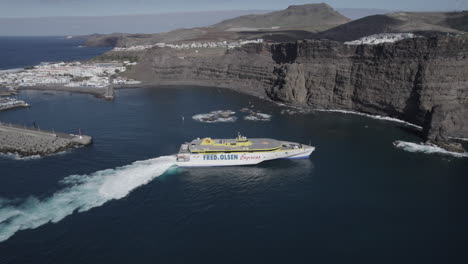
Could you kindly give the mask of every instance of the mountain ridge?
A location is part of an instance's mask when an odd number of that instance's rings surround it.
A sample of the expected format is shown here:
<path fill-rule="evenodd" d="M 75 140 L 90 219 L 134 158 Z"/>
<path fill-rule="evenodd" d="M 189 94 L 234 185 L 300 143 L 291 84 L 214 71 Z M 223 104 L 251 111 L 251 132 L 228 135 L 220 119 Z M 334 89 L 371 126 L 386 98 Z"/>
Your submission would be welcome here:
<path fill-rule="evenodd" d="M 224 30 L 239 28 L 258 28 L 262 29 L 278 27 L 282 29 L 294 29 L 307 30 L 312 32 L 316 32 L 342 24 L 350 21 L 350 19 L 344 16 L 325 3 L 321 3 L 319 4 L 292 5 L 285 9 L 264 14 L 258 14 L 242 16 L 222 21 L 222 22 L 212 25 L 212 27 Z"/>
<path fill-rule="evenodd" d="M 361 38 L 367 36 L 380 33 L 418 33 L 423 35 L 444 33 L 455 34 L 463 34 L 468 28 L 468 11 L 462 12 L 399 12 L 380 15 L 375 15 L 362 18 L 319 33 L 314 38 L 329 39 L 339 41 L 349 41 Z"/>

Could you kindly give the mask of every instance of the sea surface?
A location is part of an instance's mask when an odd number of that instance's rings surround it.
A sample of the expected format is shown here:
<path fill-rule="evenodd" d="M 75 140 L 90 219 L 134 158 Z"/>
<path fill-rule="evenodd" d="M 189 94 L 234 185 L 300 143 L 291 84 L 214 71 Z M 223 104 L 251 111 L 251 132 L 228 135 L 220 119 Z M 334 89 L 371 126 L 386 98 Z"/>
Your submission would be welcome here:
<path fill-rule="evenodd" d="M 417 143 L 421 141 L 414 129 L 403 124 L 348 114 L 321 112 L 289 115 L 284 113 L 285 107 L 228 90 L 207 87 L 179 86 L 148 89 L 117 89 L 115 101 L 106 101 L 89 95 L 64 92 L 22 91 L 18 97 L 31 104 L 31 108 L 0 112 L 0 121 L 28 125 L 34 122 L 41 128 L 72 133 L 82 132 L 94 137 L 94 145 L 43 158 L 21 159 L 11 156 L 0 155 L 0 263 L 294 263 L 466 263 L 468 256 L 466 249 L 468 229 L 468 158 L 439 154 L 413 153 L 394 147 L 393 143 L 398 140 Z M 247 167 L 170 168 L 174 161 L 170 155 L 176 153 L 182 143 L 197 137 L 230 138 L 236 136 L 238 131 L 249 137 L 267 137 L 315 145 L 317 149 L 308 160 L 278 160 Z M 215 110 L 234 110 L 239 119 L 235 122 L 202 123 L 192 119 L 193 115 L 210 112 Z M 245 106 L 273 116 L 269 122 L 247 121 L 239 110 Z M 28 66 L 37 62 L 22 58 Z"/>
<path fill-rule="evenodd" d="M 34 66 L 46 62 L 53 62 L 79 60 L 85 60 L 90 59 L 111 49 L 108 47 L 83 47 L 83 39 L 68 39 L 63 36 L 45 37 L 16 37 L 0 36 L 0 70 L 11 69 L 17 69 Z"/>

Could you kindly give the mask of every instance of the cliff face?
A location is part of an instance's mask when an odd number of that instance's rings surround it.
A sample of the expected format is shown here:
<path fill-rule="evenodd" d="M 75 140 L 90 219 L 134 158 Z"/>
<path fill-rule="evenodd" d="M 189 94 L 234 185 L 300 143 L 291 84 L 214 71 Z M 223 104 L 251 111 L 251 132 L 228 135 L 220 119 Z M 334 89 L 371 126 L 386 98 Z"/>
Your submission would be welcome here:
<path fill-rule="evenodd" d="M 277 77 L 274 85 L 266 91 L 270 97 L 292 103 L 304 104 L 316 107 L 349 109 L 376 114 L 383 114 L 397 117 L 418 124 L 432 127 L 431 134 L 442 132 L 445 136 L 468 137 L 468 41 L 461 38 L 414 38 L 394 44 L 350 46 L 328 41 L 299 42 L 294 44 L 272 46 L 273 57 L 278 64 L 275 71 Z M 433 111 L 442 113 L 443 118 L 437 118 L 428 123 L 427 119 Z"/>
<path fill-rule="evenodd" d="M 163 49 L 154 49 L 145 54 L 144 59 L 133 71 L 135 77 L 151 83 L 178 82 L 191 82 L 228 87 L 259 96 L 267 96 L 274 100 L 305 106 L 320 108 L 345 109 L 392 116 L 420 125 L 424 125 L 427 138 L 433 141 L 437 138 L 458 137 L 468 137 L 468 40 L 458 37 L 436 37 L 408 39 L 394 44 L 350 46 L 327 40 L 290 43 L 271 45 L 264 44 L 244 46 L 220 56 L 177 57 L 174 51 Z"/>
<path fill-rule="evenodd" d="M 131 77 L 142 81 L 146 83 L 158 84 L 173 83 L 201 84 L 202 85 L 223 87 L 235 89 L 252 95 L 266 97 L 265 90 L 271 86 L 275 78 L 273 71 L 275 63 L 271 57 L 270 47 L 266 45 L 250 45 L 241 49 L 233 50 L 221 54 L 199 55 L 187 56 L 179 51 L 167 48 L 161 49 L 156 48 L 148 51 L 134 68 L 127 73 Z"/>

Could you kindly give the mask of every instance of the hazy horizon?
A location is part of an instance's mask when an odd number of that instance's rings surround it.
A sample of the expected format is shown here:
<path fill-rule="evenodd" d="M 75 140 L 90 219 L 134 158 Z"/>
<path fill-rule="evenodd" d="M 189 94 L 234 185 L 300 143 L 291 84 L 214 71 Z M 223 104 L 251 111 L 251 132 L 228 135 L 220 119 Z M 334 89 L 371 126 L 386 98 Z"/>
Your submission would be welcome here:
<path fill-rule="evenodd" d="M 240 1 L 223 0 L 219 1 L 209 0 L 202 0 L 195 3 L 183 3 L 179 0 L 174 0 L 159 7 L 160 0 L 114 0 L 94 0 L 2 0 L 0 4 L 0 36 L 53 36 L 98 34 L 121 33 L 157 33 L 169 31 L 180 28 L 188 28 L 209 26 L 227 19 L 249 14 L 259 14 L 284 9 L 291 5 L 297 5 L 324 2 L 328 4 L 344 15 L 352 19 L 357 19 L 365 16 L 397 11 L 451 11 L 463 8 L 468 9 L 468 3 L 462 3 L 456 0 L 440 1 L 423 1 L 419 0 L 411 1 L 395 0 L 390 4 L 386 1 L 374 1 L 366 0 L 351 3 L 343 0 L 322 1 L 314 2 L 301 0 L 283 1 L 278 0 Z M 413 10 L 419 5 L 420 10 Z M 87 8 L 83 11 L 83 5 Z"/>
<path fill-rule="evenodd" d="M 140 33 L 144 34 L 165 32 L 181 28 L 188 28 L 208 26 L 219 22 L 223 20 L 249 14 L 256 14 L 269 12 L 272 10 L 235 10 L 231 11 L 217 11 L 195 12 L 180 12 L 156 14 L 138 15 L 102 16 L 63 17 L 23 18 L 0 18 L 0 36 L 56 36 L 100 34 L 121 33 Z"/>
<path fill-rule="evenodd" d="M 456 0 L 448 0 L 444 1 L 436 0 L 412 0 L 414 1 L 400 0 L 387 1 L 379 0 L 363 0 L 359 1 L 333 0 L 314 1 L 306 0 L 259 0 L 255 1 L 245 0 L 202 0 L 187 3 L 186 1 L 178 0 L 173 0 L 169 2 L 160 0 L 2 0 L 0 4 L 0 18 L 21 18 L 32 17 L 36 18 L 53 17 L 97 16 L 146 15 L 187 12 L 225 11 L 246 10 L 275 10 L 284 9 L 291 5 L 298 5 L 324 2 L 335 8 L 356 8 L 413 11 L 449 11 L 464 10 L 468 9 L 468 1 Z"/>
<path fill-rule="evenodd" d="M 144 34 L 165 32 L 181 28 L 205 27 L 215 24 L 227 19 L 250 14 L 260 14 L 276 11 L 274 10 L 232 10 L 230 11 L 210 11 L 176 12 L 156 14 L 123 15 L 115 16 L 75 16 L 69 17 L 65 16 L 49 17 L 7 18 L 0 18 L 0 36 L 56 36 L 101 34 L 120 33 L 140 33 Z M 360 9 L 338 8 L 335 10 L 352 19 L 356 19 L 370 15 L 381 14 L 393 11 L 392 10 L 372 9 Z"/>

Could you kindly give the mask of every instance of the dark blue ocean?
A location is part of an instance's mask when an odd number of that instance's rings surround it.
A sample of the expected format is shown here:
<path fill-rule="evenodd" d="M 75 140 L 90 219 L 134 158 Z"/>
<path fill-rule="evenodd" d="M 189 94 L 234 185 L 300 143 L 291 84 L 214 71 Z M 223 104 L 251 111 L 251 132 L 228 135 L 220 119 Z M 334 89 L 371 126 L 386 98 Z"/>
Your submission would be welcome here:
<path fill-rule="evenodd" d="M 336 113 L 282 114 L 283 107 L 229 90 L 205 87 L 183 86 L 118 90 L 115 101 L 107 101 L 88 95 L 63 92 L 23 91 L 17 96 L 31 104 L 31 108 L 0 112 L 0 121 L 29 125 L 34 121 L 42 128 L 73 133 L 79 129 L 94 137 L 94 145 L 43 158 L 23 160 L 0 155 L 0 263 L 216 263 L 467 263 L 468 235 L 468 159 L 439 154 L 414 153 L 393 147 L 393 141 L 400 140 L 417 143 L 421 141 L 415 130 L 402 124 L 353 115 Z M 256 166 L 203 168 L 169 168 L 172 159 L 166 156 L 177 152 L 181 143 L 197 137 L 231 138 L 239 131 L 250 137 L 266 137 L 312 144 L 318 148 L 309 159 L 269 161 Z M 88 58 L 93 51 L 74 47 L 57 38 L 20 38 L 5 40 L 0 38 L 2 54 L 10 42 L 47 53 L 55 51 L 39 45 L 58 46 L 62 54 L 48 60 L 49 54 L 35 54 L 32 61 L 29 49 L 10 55 L 24 63 L 9 65 L 0 60 L 3 68 L 17 68 L 43 61 Z M 236 122 L 205 124 L 192 119 L 192 115 L 225 109 L 236 111 L 239 118 Z M 252 107 L 258 111 L 272 115 L 271 122 L 255 122 L 243 120 L 240 108 Z"/>
<path fill-rule="evenodd" d="M 0 70 L 22 68 L 37 65 L 43 62 L 71 61 L 74 60 L 87 60 L 110 50 L 110 48 L 104 47 L 83 47 L 83 40 L 79 39 L 67 39 L 63 36 L 49 37 L 16 37 L 0 36 Z"/>

